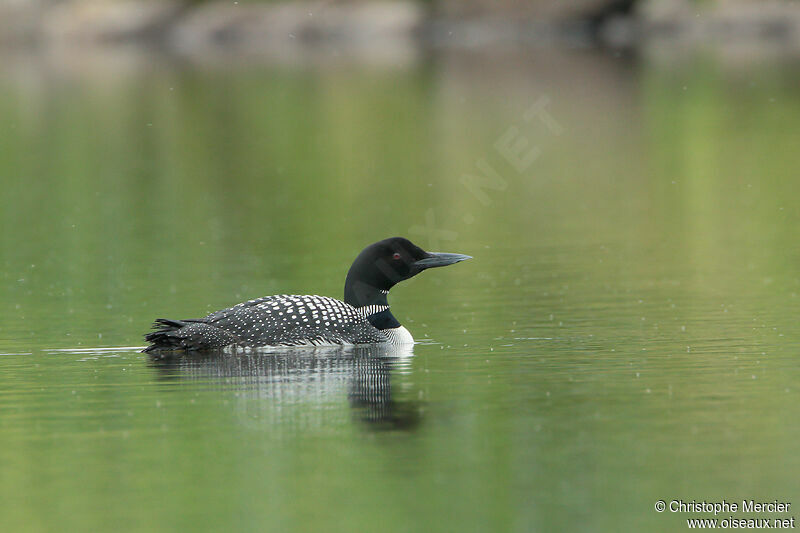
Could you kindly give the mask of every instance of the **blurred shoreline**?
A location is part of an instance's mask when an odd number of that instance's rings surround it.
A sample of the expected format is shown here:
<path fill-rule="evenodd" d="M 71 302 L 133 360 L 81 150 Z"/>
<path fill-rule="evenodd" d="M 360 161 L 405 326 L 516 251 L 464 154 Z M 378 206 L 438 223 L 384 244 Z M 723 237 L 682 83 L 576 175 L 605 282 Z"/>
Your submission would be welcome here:
<path fill-rule="evenodd" d="M 136 56 L 154 51 L 193 63 L 249 63 L 258 62 L 298 64 L 346 61 L 389 66 L 411 64 L 430 50 L 472 51 L 484 50 L 522 52 L 539 48 L 595 48 L 655 56 L 668 61 L 679 61 L 691 51 L 699 50 L 721 56 L 728 62 L 752 63 L 768 56 L 792 60 L 800 56 L 800 4 L 784 0 L 749 1 L 740 0 L 697 3 L 686 0 L 652 0 L 644 3 L 631 0 L 585 0 L 564 8 L 546 9 L 548 2 L 534 2 L 521 12 L 480 6 L 479 2 L 429 4 L 408 1 L 255 3 L 112 0 L 27 1 L 0 0 L 0 55 L 41 56 L 52 62 L 111 54 Z"/>

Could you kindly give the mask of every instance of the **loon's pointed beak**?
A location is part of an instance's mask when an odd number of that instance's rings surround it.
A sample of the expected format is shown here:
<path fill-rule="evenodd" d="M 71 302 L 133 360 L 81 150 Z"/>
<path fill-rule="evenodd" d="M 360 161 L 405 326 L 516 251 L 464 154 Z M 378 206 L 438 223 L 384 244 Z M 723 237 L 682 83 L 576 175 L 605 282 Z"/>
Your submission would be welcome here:
<path fill-rule="evenodd" d="M 470 256 L 461 254 L 451 253 L 428 252 L 428 257 L 415 262 L 414 265 L 422 269 L 445 266 L 473 258 Z"/>

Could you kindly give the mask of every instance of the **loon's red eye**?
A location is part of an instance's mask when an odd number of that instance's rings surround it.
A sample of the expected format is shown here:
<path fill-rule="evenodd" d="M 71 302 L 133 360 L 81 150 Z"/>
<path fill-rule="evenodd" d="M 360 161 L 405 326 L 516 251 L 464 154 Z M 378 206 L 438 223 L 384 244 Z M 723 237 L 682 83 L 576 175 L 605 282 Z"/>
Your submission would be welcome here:
<path fill-rule="evenodd" d="M 398 260 L 402 257 L 401 256 L 400 253 L 395 252 L 393 255 L 393 259 Z"/>

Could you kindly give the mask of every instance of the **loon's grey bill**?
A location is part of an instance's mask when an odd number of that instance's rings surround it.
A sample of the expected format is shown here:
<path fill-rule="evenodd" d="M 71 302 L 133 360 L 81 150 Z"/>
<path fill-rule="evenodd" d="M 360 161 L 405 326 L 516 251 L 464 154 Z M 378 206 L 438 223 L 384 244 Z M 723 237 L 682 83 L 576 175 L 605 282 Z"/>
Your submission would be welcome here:
<path fill-rule="evenodd" d="M 446 266 L 472 258 L 471 256 L 453 253 L 447 253 L 429 252 L 429 256 L 414 263 L 417 266 L 424 268 L 428 268 Z"/>

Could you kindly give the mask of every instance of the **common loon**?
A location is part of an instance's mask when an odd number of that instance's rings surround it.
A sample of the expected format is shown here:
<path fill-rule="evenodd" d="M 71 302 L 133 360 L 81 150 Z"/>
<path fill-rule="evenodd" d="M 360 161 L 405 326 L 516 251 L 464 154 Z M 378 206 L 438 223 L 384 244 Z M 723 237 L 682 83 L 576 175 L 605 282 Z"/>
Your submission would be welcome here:
<path fill-rule="evenodd" d="M 397 237 L 383 240 L 370 245 L 359 254 L 348 271 L 345 284 L 344 302 L 329 297 L 313 295 L 275 295 L 254 299 L 210 314 L 204 318 L 179 320 L 158 318 L 153 325 L 154 331 L 144 335 L 150 345 L 143 351 L 226 349 L 292 346 L 368 344 L 378 343 L 399 344 L 413 343 L 413 337 L 390 312 L 387 296 L 390 289 L 399 282 L 411 278 L 427 268 L 446 266 L 471 258 L 462 254 L 426 252 L 405 238 Z"/>

